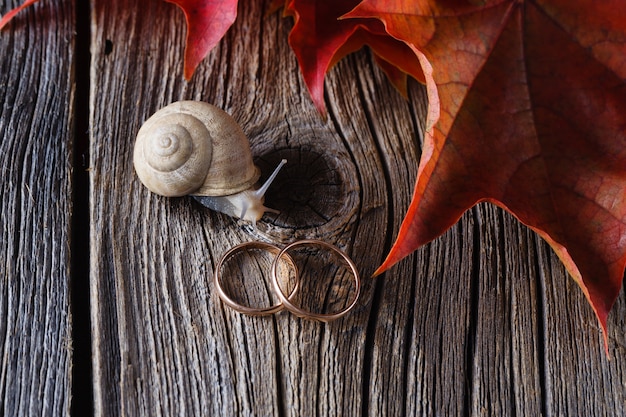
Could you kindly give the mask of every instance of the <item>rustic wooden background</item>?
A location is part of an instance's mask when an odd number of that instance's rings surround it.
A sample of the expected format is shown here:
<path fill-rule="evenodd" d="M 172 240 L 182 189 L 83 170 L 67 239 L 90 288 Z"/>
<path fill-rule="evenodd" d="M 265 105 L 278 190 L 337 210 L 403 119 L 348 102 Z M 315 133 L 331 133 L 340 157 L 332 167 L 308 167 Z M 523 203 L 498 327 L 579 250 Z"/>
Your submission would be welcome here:
<path fill-rule="evenodd" d="M 7 416 L 45 415 L 148 416 L 313 416 L 493 415 L 609 416 L 626 414 L 626 301 L 622 292 L 609 319 L 610 360 L 604 355 L 601 332 L 590 307 L 553 252 L 544 242 L 498 207 L 482 204 L 467 212 L 456 226 L 379 278 L 368 278 L 390 248 L 410 199 L 419 156 L 426 102 L 423 88 L 412 82 L 408 102 L 395 92 L 365 50 L 345 59 L 326 77 L 327 120 L 320 117 L 312 105 L 286 38 L 292 23 L 278 14 L 264 16 L 269 1 L 240 1 L 238 21 L 189 82 L 182 80 L 182 62 L 185 28 L 182 12 L 165 1 L 45 0 L 20 14 L 0 35 L 0 212 L 0 414 Z M 256 229 L 221 214 L 207 211 L 189 198 L 167 199 L 150 194 L 139 182 L 131 166 L 134 137 L 145 118 L 164 105 L 183 98 L 213 102 L 235 116 L 250 139 L 256 161 L 266 177 L 283 156 L 290 161 L 266 198 L 267 204 L 283 212 L 265 217 Z M 310 236 L 335 244 L 350 254 L 364 277 L 362 296 L 354 312 L 328 325 L 304 321 L 284 313 L 265 318 L 241 316 L 219 303 L 210 276 L 220 255 L 235 244 L 256 239 L 283 243 Z M 1 0 L 1 13 L 19 4 L 22 0 Z"/>

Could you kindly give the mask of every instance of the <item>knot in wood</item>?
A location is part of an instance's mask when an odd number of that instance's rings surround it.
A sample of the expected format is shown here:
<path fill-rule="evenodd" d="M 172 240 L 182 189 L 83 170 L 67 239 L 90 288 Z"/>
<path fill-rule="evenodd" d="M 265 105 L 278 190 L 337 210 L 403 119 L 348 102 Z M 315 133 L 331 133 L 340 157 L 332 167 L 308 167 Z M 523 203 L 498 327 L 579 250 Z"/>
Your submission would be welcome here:
<path fill-rule="evenodd" d="M 355 212 L 358 201 L 358 183 L 356 179 L 355 170 L 348 156 L 331 155 L 316 149 L 292 148 L 279 150 L 255 160 L 262 172 L 261 180 L 268 176 L 279 161 L 284 158 L 288 161 L 266 194 L 266 205 L 281 212 L 278 214 L 267 214 L 259 226 L 260 231 L 270 233 L 274 237 L 287 241 L 293 238 L 317 238 L 334 234 L 345 229 Z"/>

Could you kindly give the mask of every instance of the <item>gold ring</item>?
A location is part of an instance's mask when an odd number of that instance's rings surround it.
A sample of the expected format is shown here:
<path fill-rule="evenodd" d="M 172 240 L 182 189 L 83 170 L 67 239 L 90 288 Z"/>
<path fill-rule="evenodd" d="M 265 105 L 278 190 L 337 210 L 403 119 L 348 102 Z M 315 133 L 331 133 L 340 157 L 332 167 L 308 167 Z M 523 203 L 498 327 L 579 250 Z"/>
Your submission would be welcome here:
<path fill-rule="evenodd" d="M 338 319 L 342 317 L 354 308 L 359 297 L 360 289 L 360 281 L 358 272 L 356 267 L 352 260 L 344 253 L 336 247 L 323 241 L 311 239 L 307 239 L 292 243 L 281 250 L 273 261 L 271 271 L 274 288 L 276 293 L 280 299 L 283 306 L 298 317 L 324 322 L 329 322 Z M 335 313 L 315 313 L 304 310 L 294 305 L 290 300 L 295 291 L 294 291 L 287 297 L 283 292 L 278 281 L 278 263 L 283 256 L 290 256 L 287 252 L 295 247 L 302 245 L 316 245 L 334 252 L 341 256 L 350 268 L 355 280 L 355 294 L 354 298 L 347 307 L 340 311 Z"/>
<path fill-rule="evenodd" d="M 280 248 L 271 244 L 263 242 L 245 242 L 232 248 L 225 253 L 219 261 L 215 268 L 214 275 L 214 282 L 219 296 L 222 301 L 234 310 L 244 314 L 256 316 L 273 314 L 283 309 L 284 305 L 281 301 L 268 307 L 261 307 L 259 308 L 246 306 L 238 303 L 231 298 L 224 290 L 221 285 L 220 272 L 223 265 L 228 259 L 246 248 L 267 250 L 278 255 L 280 252 Z M 295 285 L 288 297 L 292 297 L 296 292 L 298 287 L 298 271 L 294 261 L 291 257 L 287 255 L 283 258 L 294 270 L 296 281 Z M 275 258 L 272 265 L 277 263 Z M 276 276 L 275 281 L 279 280 Z"/>

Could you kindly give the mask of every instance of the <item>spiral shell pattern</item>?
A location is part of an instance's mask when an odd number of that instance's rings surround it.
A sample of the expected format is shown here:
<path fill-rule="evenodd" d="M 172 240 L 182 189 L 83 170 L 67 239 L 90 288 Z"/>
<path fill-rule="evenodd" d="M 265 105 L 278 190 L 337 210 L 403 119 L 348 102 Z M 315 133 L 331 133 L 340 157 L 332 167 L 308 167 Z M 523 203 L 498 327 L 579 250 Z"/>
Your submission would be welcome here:
<path fill-rule="evenodd" d="M 139 178 L 148 189 L 157 194 L 170 197 L 192 194 L 210 196 L 217 196 L 233 194 L 251 187 L 258 179 L 261 173 L 253 163 L 248 139 L 232 117 L 219 108 L 204 102 L 183 101 L 173 103 L 158 111 L 146 121 L 138 133 L 134 151 L 134 165 Z"/>
<path fill-rule="evenodd" d="M 170 197 L 186 195 L 199 188 L 202 184 L 209 170 L 212 152 L 212 146 L 209 132 L 201 121 L 189 114 L 168 112 L 164 109 L 155 114 L 143 125 L 138 134 L 134 152 L 134 166 L 140 179 L 148 189 L 157 194 Z"/>

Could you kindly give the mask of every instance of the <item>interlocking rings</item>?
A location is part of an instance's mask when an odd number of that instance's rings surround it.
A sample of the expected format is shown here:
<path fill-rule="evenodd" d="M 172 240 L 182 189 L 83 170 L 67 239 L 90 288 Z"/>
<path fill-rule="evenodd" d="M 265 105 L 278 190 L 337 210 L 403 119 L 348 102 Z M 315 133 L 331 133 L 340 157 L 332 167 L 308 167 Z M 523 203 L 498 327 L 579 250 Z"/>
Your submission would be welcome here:
<path fill-rule="evenodd" d="M 233 247 L 223 255 L 216 266 L 214 274 L 214 282 L 219 296 L 224 303 L 236 311 L 250 315 L 266 315 L 278 312 L 284 308 L 299 317 L 316 321 L 329 322 L 344 316 L 356 306 L 360 292 L 360 280 L 357 268 L 351 259 L 344 253 L 336 247 L 320 240 L 308 239 L 295 242 L 281 249 L 271 244 L 262 242 L 247 242 Z M 300 288 L 300 277 L 298 268 L 293 258 L 288 252 L 304 246 L 316 246 L 331 252 L 342 259 L 346 271 L 351 273 L 354 283 L 354 287 L 351 292 L 355 293 L 345 307 L 336 312 L 326 313 L 318 313 L 306 310 L 296 305 L 293 300 Z M 259 249 L 268 251 L 276 255 L 271 265 L 271 280 L 274 294 L 279 298 L 279 302 L 267 307 L 256 308 L 243 305 L 235 301 L 223 289 L 220 275 L 222 267 L 231 257 L 247 249 Z M 295 276 L 295 284 L 287 296 L 282 288 L 281 289 L 279 267 L 284 262 Z"/>

